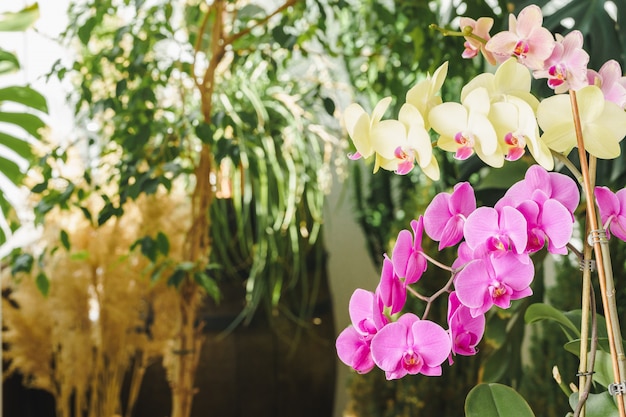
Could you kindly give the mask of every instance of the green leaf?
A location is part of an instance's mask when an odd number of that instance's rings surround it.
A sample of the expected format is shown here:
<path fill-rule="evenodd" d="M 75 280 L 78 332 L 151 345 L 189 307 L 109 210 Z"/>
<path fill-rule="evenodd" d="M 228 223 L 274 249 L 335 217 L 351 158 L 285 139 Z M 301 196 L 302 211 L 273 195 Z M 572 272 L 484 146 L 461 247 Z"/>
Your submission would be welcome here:
<path fill-rule="evenodd" d="M 564 346 L 565 350 L 578 356 L 579 356 L 580 352 L 580 339 L 576 339 L 568 342 Z M 603 350 L 605 352 L 610 352 L 609 341 L 608 343 L 608 338 L 604 337 L 605 338 L 598 338 L 598 348 Z M 591 339 L 589 339 L 589 343 L 591 343 Z"/>
<path fill-rule="evenodd" d="M 183 261 L 185 262 L 181 262 L 177 265 L 177 269 L 179 269 L 186 272 L 192 271 L 196 267 L 196 263 L 189 261 Z"/>
<path fill-rule="evenodd" d="M 4 157 L 0 156 L 0 172 L 6 176 L 10 181 L 17 185 L 19 184 L 23 175 L 17 163 Z"/>
<path fill-rule="evenodd" d="M 241 20 L 248 20 L 257 17 L 264 17 L 266 14 L 265 10 L 261 7 L 257 5 L 253 4 L 248 4 L 240 9 L 237 14 L 237 18 Z"/>
<path fill-rule="evenodd" d="M 187 273 L 184 271 L 180 269 L 176 269 L 170 277 L 168 278 L 167 283 L 168 285 L 177 287 L 181 284 L 185 277 Z"/>
<path fill-rule="evenodd" d="M 619 417 L 619 411 L 613 399 L 607 391 L 597 394 L 590 393 L 585 404 L 585 415 L 588 417 Z M 572 393 L 569 398 L 569 403 L 573 411 L 578 403 L 578 393 Z"/>
<path fill-rule="evenodd" d="M 40 292 L 45 296 L 47 296 L 49 292 L 50 284 L 49 280 L 45 273 L 41 272 L 39 272 L 36 277 L 35 280 L 36 285 Z"/>
<path fill-rule="evenodd" d="M 35 3 L 17 12 L 7 12 L 0 14 L 0 31 L 22 31 L 32 26 L 35 21 L 39 18 L 39 11 L 38 4 Z"/>
<path fill-rule="evenodd" d="M 13 276 L 20 272 L 29 273 L 31 272 L 34 262 L 34 258 L 31 254 L 27 253 L 21 253 L 12 259 L 11 268 L 11 272 Z"/>
<path fill-rule="evenodd" d="M 33 109 L 46 113 L 48 112 L 47 102 L 44 96 L 35 90 L 27 86 L 9 86 L 11 87 L 0 88 L 0 102 L 5 101 L 9 101 L 22 104 Z"/>
<path fill-rule="evenodd" d="M 26 141 L 5 133 L 0 132 L 0 144 L 5 146 L 14 152 L 21 157 L 27 160 L 31 159 L 33 155 L 31 145 Z"/>
<path fill-rule="evenodd" d="M 168 236 L 161 232 L 158 232 L 156 238 L 156 244 L 159 251 L 159 252 L 165 256 L 167 256 L 169 253 L 170 248 Z"/>
<path fill-rule="evenodd" d="M 78 37 L 83 45 L 87 45 L 90 39 L 93 30 L 98 20 L 94 17 L 90 17 L 84 24 L 82 24 L 79 28 L 77 32 Z"/>
<path fill-rule="evenodd" d="M 19 62 L 16 56 L 12 53 L 2 49 L 0 49 L 0 75 L 12 72 L 19 70 L 20 66 Z"/>
<path fill-rule="evenodd" d="M 73 261 L 85 261 L 89 259 L 90 255 L 88 250 L 81 250 L 76 252 L 75 252 L 70 255 L 70 259 Z"/>
<path fill-rule="evenodd" d="M 60 233 L 60 240 L 63 246 L 66 250 L 70 250 L 70 244 L 69 237 L 68 233 L 64 230 L 61 230 Z"/>
<path fill-rule="evenodd" d="M 27 113 L 15 112 L 0 112 L 0 122 L 4 122 L 16 125 L 20 127 L 37 139 L 41 139 L 41 135 L 38 130 L 42 128 L 46 125 L 40 118 L 32 114 Z"/>
<path fill-rule="evenodd" d="M 331 98 L 327 97 L 326 96 L 323 100 L 323 104 L 326 111 L 329 115 L 333 116 L 336 108 L 336 106 L 334 102 Z"/>
<path fill-rule="evenodd" d="M 137 243 L 140 245 L 140 249 L 142 254 L 152 262 L 156 262 L 157 254 L 157 248 L 155 240 L 149 236 L 145 236 L 134 243 L 131 248 L 135 247 Z"/>
<path fill-rule="evenodd" d="M 557 322 L 563 329 L 567 337 L 571 340 L 573 339 L 572 334 L 576 337 L 580 338 L 580 330 L 567 318 L 563 312 L 547 304 L 537 303 L 529 306 L 525 313 L 525 320 L 528 324 L 543 320 L 552 320 Z"/>
<path fill-rule="evenodd" d="M 533 412 L 523 397 L 510 387 L 501 384 L 493 383 L 487 384 L 480 384 L 473 388 L 466 397 L 465 408 L 466 417 L 534 417 Z"/>
<path fill-rule="evenodd" d="M 212 297 L 215 301 L 219 301 L 220 297 L 220 291 L 216 281 L 203 272 L 197 272 L 194 276 L 194 280 L 203 288 L 208 295 Z"/>
<path fill-rule="evenodd" d="M 598 340 L 598 345 L 602 350 L 597 350 L 594 367 L 594 373 L 593 377 L 594 381 L 606 387 L 614 381 L 612 362 L 608 339 L 604 338 Z M 574 340 L 576 341 L 569 342 L 564 346 L 565 350 L 579 357 L 580 355 L 580 340 Z"/>
<path fill-rule="evenodd" d="M 204 122 L 200 122 L 196 127 L 195 132 L 197 136 L 203 143 L 208 144 L 213 143 L 213 131 L 212 126 Z"/>

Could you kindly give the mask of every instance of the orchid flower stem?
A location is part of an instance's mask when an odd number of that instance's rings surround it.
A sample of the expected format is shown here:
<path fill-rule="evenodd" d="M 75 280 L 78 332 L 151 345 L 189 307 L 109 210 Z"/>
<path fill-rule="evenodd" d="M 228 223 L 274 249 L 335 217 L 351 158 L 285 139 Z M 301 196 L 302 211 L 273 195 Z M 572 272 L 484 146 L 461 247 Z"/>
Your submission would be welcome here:
<path fill-rule="evenodd" d="M 613 382 L 619 385 L 622 381 L 622 373 L 626 359 L 624 354 L 615 301 L 615 293 L 607 238 L 603 239 L 594 239 L 593 245 L 607 327 L 607 332 L 613 368 Z M 583 140 L 579 109 L 575 91 L 571 90 L 570 95 L 578 148 L 581 171 L 583 179 L 583 188 L 586 196 L 587 216 L 590 231 L 599 231 L 598 218 L 595 205 L 595 201 L 588 162 Z M 617 393 L 617 403 L 620 417 L 626 417 L 626 408 L 623 394 Z"/>
<path fill-rule="evenodd" d="M 431 24 L 428 28 L 439 31 L 443 36 L 448 36 L 467 37 L 473 39 L 482 43 L 482 44 L 486 44 L 488 40 L 474 34 L 473 35 L 473 30 L 471 26 L 467 26 L 462 29 L 462 31 L 453 31 L 439 26 L 435 24 Z"/>
<path fill-rule="evenodd" d="M 427 302 L 424 312 L 421 319 L 426 319 L 432 304 L 438 297 L 445 293 L 449 292 L 455 278 L 455 274 L 453 273 L 448 281 L 445 286 L 429 297 L 425 297 L 421 296 L 417 297 Z"/>
<path fill-rule="evenodd" d="M 425 253 L 420 251 L 420 255 L 424 256 L 429 262 L 444 270 L 451 272 L 454 272 L 452 268 L 446 265 L 445 265 L 431 257 Z"/>
<path fill-rule="evenodd" d="M 566 156 L 561 153 L 551 150 L 552 156 L 557 160 L 565 165 L 571 173 L 575 178 L 579 184 L 583 184 L 583 177 L 580 171 Z"/>

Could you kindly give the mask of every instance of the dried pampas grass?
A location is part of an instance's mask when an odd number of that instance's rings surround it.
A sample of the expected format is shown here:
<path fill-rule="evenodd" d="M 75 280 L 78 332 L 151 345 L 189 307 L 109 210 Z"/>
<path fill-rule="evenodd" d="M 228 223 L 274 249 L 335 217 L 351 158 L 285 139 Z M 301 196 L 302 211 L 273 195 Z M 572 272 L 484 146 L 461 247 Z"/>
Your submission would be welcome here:
<path fill-rule="evenodd" d="M 123 378 L 132 367 L 129 401 L 132 408 L 146 366 L 166 351 L 170 340 L 174 338 L 180 312 L 177 290 L 167 286 L 163 279 L 153 283 L 150 276 L 152 265 L 138 250 L 130 252 L 129 248 L 137 239 L 163 232 L 169 239 L 169 259 L 175 262 L 181 261 L 185 234 L 189 227 L 187 220 L 189 207 L 185 193 L 173 192 L 141 197 L 138 201 L 125 204 L 123 216 L 111 219 L 102 227 L 94 227 L 78 209 L 52 211 L 46 218 L 42 237 L 33 248 L 26 248 L 37 256 L 43 252 L 40 265 L 35 266 L 31 274 L 13 277 L 5 270 L 2 277 L 3 293 L 7 296 L 3 303 L 3 340 L 7 347 L 3 355 L 9 366 L 9 373 L 20 372 L 29 386 L 47 390 L 55 396 L 58 417 L 71 416 L 72 409 L 85 411 L 88 416 L 106 417 L 121 414 L 120 395 Z M 35 284 L 35 276 L 42 271 L 50 281 L 49 295 L 43 296 Z M 63 248 L 59 237 L 62 230 L 68 234 L 70 249 Z"/>

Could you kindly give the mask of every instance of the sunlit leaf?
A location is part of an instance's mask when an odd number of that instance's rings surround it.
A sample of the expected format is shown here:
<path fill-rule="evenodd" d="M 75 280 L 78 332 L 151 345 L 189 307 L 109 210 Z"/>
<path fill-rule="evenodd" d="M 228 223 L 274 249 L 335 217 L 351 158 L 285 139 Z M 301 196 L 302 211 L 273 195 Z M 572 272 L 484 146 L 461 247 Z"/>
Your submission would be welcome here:
<path fill-rule="evenodd" d="M 15 184 L 19 184 L 23 176 L 23 174 L 20 169 L 17 163 L 9 159 L 0 156 L 0 173 L 4 174 L 9 180 Z"/>
<path fill-rule="evenodd" d="M 40 13 L 39 12 L 38 4 L 35 3 L 17 12 L 7 12 L 0 14 L 0 31 L 22 31 L 32 26 L 39 17 Z"/>
<path fill-rule="evenodd" d="M 46 99 L 42 94 L 27 86 L 9 86 L 11 87 L 0 88 L 0 102 L 5 101 L 9 101 L 22 104 L 33 109 L 46 113 L 48 110 Z"/>
<path fill-rule="evenodd" d="M 33 154 L 31 145 L 26 141 L 8 134 L 4 133 L 0 131 L 0 145 L 6 146 L 8 148 L 24 159 L 29 160 L 32 158 Z"/>
<path fill-rule="evenodd" d="M 19 62 L 16 56 L 12 53 L 2 49 L 0 49 L 0 75 L 16 71 L 20 68 Z"/>
<path fill-rule="evenodd" d="M 16 125 L 23 129 L 35 138 L 40 139 L 41 137 L 39 130 L 45 126 L 45 124 L 39 117 L 32 114 L 27 113 L 13 112 L 6 112 L 0 111 L 0 122 L 4 122 Z"/>

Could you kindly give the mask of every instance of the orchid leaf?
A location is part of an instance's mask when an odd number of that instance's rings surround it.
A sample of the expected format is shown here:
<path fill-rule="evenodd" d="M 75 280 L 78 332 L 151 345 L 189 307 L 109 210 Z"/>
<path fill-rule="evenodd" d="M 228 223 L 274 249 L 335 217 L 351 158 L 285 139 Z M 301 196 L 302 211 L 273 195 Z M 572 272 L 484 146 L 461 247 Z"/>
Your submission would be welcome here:
<path fill-rule="evenodd" d="M 561 327 L 570 340 L 576 337 L 580 338 L 580 331 L 564 313 L 557 309 L 547 304 L 537 303 L 528 307 L 525 314 L 525 320 L 528 324 L 543 320 L 549 320 L 556 321 Z"/>
<path fill-rule="evenodd" d="M 613 380 L 612 358 L 609 352 L 608 339 L 602 339 L 598 341 L 599 350 L 596 351 L 596 355 L 595 362 L 593 380 L 605 387 L 607 387 Z M 580 353 L 580 341 L 576 340 L 568 343 L 563 347 L 568 351 L 578 356 Z"/>
<path fill-rule="evenodd" d="M 533 417 L 534 413 L 521 395 L 511 388 L 505 385 L 493 383 L 487 384 L 480 384 L 473 388 L 467 396 L 465 404 L 465 413 L 466 417 Z"/>
<path fill-rule="evenodd" d="M 585 415 L 588 417 L 619 417 L 619 411 L 613 399 L 607 391 L 598 394 L 590 393 L 585 405 Z M 578 402 L 578 393 L 574 393 L 570 395 L 569 400 L 570 405 L 574 410 Z"/>

